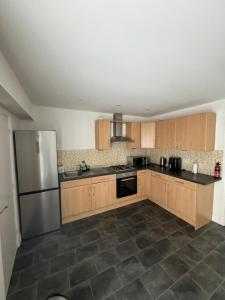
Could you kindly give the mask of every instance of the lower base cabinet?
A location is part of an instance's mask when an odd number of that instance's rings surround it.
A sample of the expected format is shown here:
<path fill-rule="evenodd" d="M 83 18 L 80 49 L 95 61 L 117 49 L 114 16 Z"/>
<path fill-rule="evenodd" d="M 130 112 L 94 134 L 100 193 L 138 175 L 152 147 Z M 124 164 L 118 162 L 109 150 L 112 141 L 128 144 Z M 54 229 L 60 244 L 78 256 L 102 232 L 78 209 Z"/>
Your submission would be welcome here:
<path fill-rule="evenodd" d="M 168 176 L 154 172 L 152 172 L 151 177 L 151 197 L 150 199 L 157 204 L 165 208 L 167 207 L 167 184 Z"/>
<path fill-rule="evenodd" d="M 212 215 L 214 184 L 202 185 L 148 170 L 143 170 L 137 172 L 138 188 L 138 194 L 127 197 L 118 200 L 116 196 L 116 176 L 112 175 L 102 176 L 86 179 L 63 182 L 61 184 L 61 197 L 62 219 L 62 223 L 65 223 L 115 208 L 148 198 L 155 203 L 189 223 L 197 229 L 210 222 Z"/>
<path fill-rule="evenodd" d="M 83 185 L 85 186 L 80 186 L 67 188 L 61 190 L 61 197 L 63 201 L 61 202 L 62 216 L 63 219 L 69 217 L 83 213 L 91 210 L 92 208 L 92 191 L 91 186 L 87 185 Z"/>

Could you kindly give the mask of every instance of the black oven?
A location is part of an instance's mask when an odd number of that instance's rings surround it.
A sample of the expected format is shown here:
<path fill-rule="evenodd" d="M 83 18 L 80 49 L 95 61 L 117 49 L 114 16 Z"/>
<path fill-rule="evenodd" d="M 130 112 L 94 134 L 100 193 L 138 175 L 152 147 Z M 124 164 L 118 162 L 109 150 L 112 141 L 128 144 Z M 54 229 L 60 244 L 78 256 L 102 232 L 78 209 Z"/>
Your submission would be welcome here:
<path fill-rule="evenodd" d="M 121 173 L 117 174 L 117 198 L 120 198 L 128 196 L 135 194 L 137 194 L 137 173 L 136 171 L 133 171 L 129 172 Z"/>

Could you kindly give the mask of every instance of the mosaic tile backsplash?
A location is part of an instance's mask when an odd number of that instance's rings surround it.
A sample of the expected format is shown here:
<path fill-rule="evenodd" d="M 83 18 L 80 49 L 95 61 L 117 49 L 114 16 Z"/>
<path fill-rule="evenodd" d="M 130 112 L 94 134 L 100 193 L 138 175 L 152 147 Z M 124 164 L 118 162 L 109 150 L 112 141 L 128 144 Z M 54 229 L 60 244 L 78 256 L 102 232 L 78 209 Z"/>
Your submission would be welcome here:
<path fill-rule="evenodd" d="M 218 160 L 222 165 L 223 159 L 223 151 L 219 150 L 212 151 L 208 152 L 192 151 L 167 150 L 156 149 L 148 149 L 147 151 L 146 149 L 146 154 L 151 158 L 151 162 L 158 163 L 159 163 L 160 157 L 162 156 L 167 158 L 167 161 L 170 156 L 177 156 L 182 158 L 182 168 L 186 170 L 192 171 L 192 166 L 194 162 L 198 162 L 198 173 L 201 173 L 209 175 L 213 175 L 214 171 L 215 164 Z"/>
<path fill-rule="evenodd" d="M 207 152 L 187 151 L 170 150 L 152 149 L 129 149 L 125 143 L 114 143 L 111 150 L 99 151 L 94 149 L 76 150 L 58 150 L 58 163 L 62 163 L 64 167 L 65 171 L 69 171 L 78 169 L 81 162 L 83 160 L 92 167 L 97 167 L 114 165 L 121 164 L 126 164 L 127 156 L 132 155 L 146 155 L 150 158 L 152 163 L 158 163 L 161 156 L 167 157 L 167 159 L 171 156 L 178 156 L 182 158 L 182 168 L 192 171 L 193 162 L 198 162 L 198 172 L 210 175 L 213 175 L 214 166 L 216 161 L 220 161 L 222 164 L 223 156 L 223 151 L 219 150 Z"/>

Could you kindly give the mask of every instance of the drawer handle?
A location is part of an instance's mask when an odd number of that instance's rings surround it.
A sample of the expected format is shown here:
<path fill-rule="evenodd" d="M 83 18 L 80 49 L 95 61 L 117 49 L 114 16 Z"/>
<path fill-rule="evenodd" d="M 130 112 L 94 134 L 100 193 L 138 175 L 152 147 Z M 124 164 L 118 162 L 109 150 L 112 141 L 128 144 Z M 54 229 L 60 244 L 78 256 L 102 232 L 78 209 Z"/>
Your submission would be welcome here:
<path fill-rule="evenodd" d="M 8 206 L 6 206 L 0 211 L 0 215 L 1 215 L 5 212 L 4 211 L 8 209 Z"/>
<path fill-rule="evenodd" d="M 133 180 L 136 178 L 134 177 L 130 177 L 132 178 L 121 179 L 121 182 Z"/>

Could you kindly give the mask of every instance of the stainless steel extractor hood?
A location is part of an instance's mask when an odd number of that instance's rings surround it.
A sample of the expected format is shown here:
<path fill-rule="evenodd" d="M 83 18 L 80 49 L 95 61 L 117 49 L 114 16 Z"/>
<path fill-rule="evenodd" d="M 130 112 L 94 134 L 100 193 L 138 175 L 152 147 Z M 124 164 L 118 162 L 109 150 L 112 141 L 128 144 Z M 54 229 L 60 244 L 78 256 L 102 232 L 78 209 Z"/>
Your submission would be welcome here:
<path fill-rule="evenodd" d="M 132 142 L 134 141 L 130 138 L 126 136 L 123 136 L 122 132 L 123 130 L 122 113 L 114 113 L 113 118 L 113 136 L 111 137 L 111 141 L 112 143 L 117 142 Z"/>

